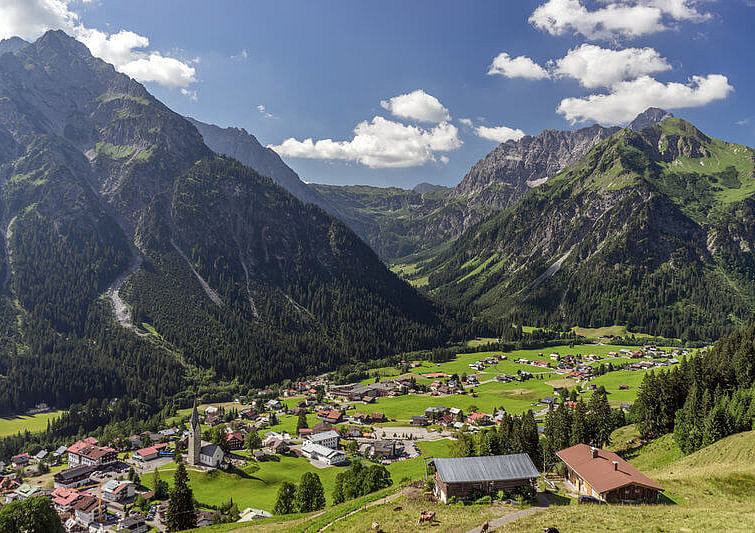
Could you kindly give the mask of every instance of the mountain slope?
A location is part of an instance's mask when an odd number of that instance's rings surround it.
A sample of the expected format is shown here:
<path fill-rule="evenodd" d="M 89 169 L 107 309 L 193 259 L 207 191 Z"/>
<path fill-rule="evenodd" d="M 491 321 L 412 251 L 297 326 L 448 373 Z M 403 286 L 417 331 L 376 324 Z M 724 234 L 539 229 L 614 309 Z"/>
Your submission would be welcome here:
<path fill-rule="evenodd" d="M 358 187 L 312 186 L 336 208 L 336 213 L 369 242 L 379 255 L 388 261 L 413 262 L 424 260 L 437 254 L 468 228 L 499 210 L 513 204 L 533 188 L 538 186 L 585 155 L 595 145 L 619 130 L 596 125 L 573 131 L 546 130 L 536 136 L 526 136 L 519 140 L 502 143 L 476 164 L 454 189 L 424 189 L 417 191 Z M 401 209 L 394 208 L 401 203 Z"/>
<path fill-rule="evenodd" d="M 193 124 L 158 102 L 142 86 L 91 55 L 85 46 L 61 32 L 50 31 L 36 41 L 0 58 L 0 182 L 2 190 L 1 214 L 6 235 L 3 276 L 8 282 L 0 299 L 0 411 L 9 412 L 42 400 L 61 407 L 93 397 L 129 396 L 156 406 L 205 372 L 252 385 L 324 370 L 342 362 L 361 360 L 436 342 L 446 334 L 434 307 L 386 269 L 374 253 L 344 225 L 314 205 L 306 205 L 267 178 L 234 160 L 212 153 Z M 109 299 L 114 292 L 130 307 L 131 320 L 115 320 Z"/>
<path fill-rule="evenodd" d="M 755 263 L 752 258 L 755 205 L 755 160 L 753 149 L 709 138 L 683 120 L 671 118 L 640 132 L 622 130 L 593 148 L 582 160 L 531 192 L 519 202 L 466 232 L 451 249 L 419 273 L 429 276 L 430 288 L 439 299 L 457 300 L 478 305 L 485 315 L 509 317 L 517 323 L 599 326 L 626 324 L 629 328 L 672 337 L 715 339 L 755 311 Z"/>

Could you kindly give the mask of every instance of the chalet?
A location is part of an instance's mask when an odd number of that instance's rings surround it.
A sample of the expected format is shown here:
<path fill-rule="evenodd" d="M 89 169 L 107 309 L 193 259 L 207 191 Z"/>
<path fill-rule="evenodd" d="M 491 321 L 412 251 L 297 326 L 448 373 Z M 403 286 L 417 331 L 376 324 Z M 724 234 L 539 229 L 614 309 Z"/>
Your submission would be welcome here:
<path fill-rule="evenodd" d="M 240 432 L 233 432 L 235 433 L 230 433 L 225 436 L 226 444 L 230 450 L 239 450 L 244 448 L 244 439 Z"/>
<path fill-rule="evenodd" d="M 458 500 L 464 500 L 478 493 L 492 494 L 500 490 L 509 490 L 528 485 L 532 487 L 539 474 L 527 453 L 508 455 L 452 458 L 437 458 L 432 461 L 436 469 L 434 493 L 437 499 L 445 503 L 452 497 Z"/>
<path fill-rule="evenodd" d="M 412 416 L 411 421 L 411 425 L 423 427 L 429 425 L 429 422 L 426 416 Z"/>
<path fill-rule="evenodd" d="M 335 465 L 344 463 L 347 460 L 345 454 L 341 452 L 309 441 L 305 441 L 301 448 L 302 455 L 311 459 L 320 461 L 330 465 Z"/>
<path fill-rule="evenodd" d="M 282 439 L 275 438 L 275 439 L 268 443 L 267 447 L 275 454 L 284 454 L 288 453 L 290 449 L 288 444 Z"/>
<path fill-rule="evenodd" d="M 343 413 L 339 411 L 335 410 L 321 410 L 317 412 L 318 418 L 325 422 L 329 424 L 337 424 L 343 420 Z"/>
<path fill-rule="evenodd" d="M 101 502 L 95 497 L 85 493 L 72 507 L 75 513 L 76 520 L 80 523 L 88 526 L 94 522 L 99 516 L 101 506 Z"/>
<path fill-rule="evenodd" d="M 135 496 L 135 483 L 128 481 L 122 481 L 111 479 L 102 485 L 101 490 L 102 498 L 107 501 L 112 502 L 120 502 L 128 501 Z"/>
<path fill-rule="evenodd" d="M 330 423 L 324 421 L 317 424 L 310 429 L 312 434 L 324 432 L 333 430 L 334 426 Z M 302 430 L 301 434 L 303 435 L 304 433 Z"/>
<path fill-rule="evenodd" d="M 137 533 L 147 533 L 151 527 L 146 522 L 144 518 L 139 516 L 130 516 L 118 522 L 116 531 L 120 532 Z"/>
<path fill-rule="evenodd" d="M 53 458 L 57 459 L 63 456 L 67 451 L 67 447 L 65 446 L 59 446 L 52 454 Z"/>
<path fill-rule="evenodd" d="M 398 449 L 397 442 L 393 440 L 378 440 L 371 444 L 369 451 L 370 458 L 375 459 L 395 459 L 398 455 Z"/>
<path fill-rule="evenodd" d="M 359 430 L 361 429 L 354 427 L 352 427 L 348 429 L 346 433 L 345 438 L 352 438 L 350 439 L 362 438 L 363 436 L 362 430 Z"/>
<path fill-rule="evenodd" d="M 210 426 L 213 427 L 221 423 L 221 419 L 218 416 L 214 415 L 208 415 L 205 420 L 205 424 Z"/>
<path fill-rule="evenodd" d="M 14 466 L 26 466 L 29 462 L 31 456 L 27 453 L 22 453 L 24 454 L 19 454 L 12 457 L 11 461 Z"/>
<path fill-rule="evenodd" d="M 69 467 L 80 465 L 84 465 L 98 467 L 115 462 L 117 459 L 117 451 L 109 447 L 102 447 L 97 445 L 98 441 L 92 437 L 88 437 L 73 444 L 67 449 L 68 455 L 68 463 Z"/>
<path fill-rule="evenodd" d="M 164 429 L 158 432 L 163 438 L 164 439 L 171 439 L 176 438 L 179 436 L 179 432 L 178 428 L 174 427 L 170 428 Z"/>
<path fill-rule="evenodd" d="M 42 449 L 34 457 L 34 458 L 37 462 L 41 462 L 47 458 L 48 454 L 47 450 Z"/>
<path fill-rule="evenodd" d="M 490 425 L 492 422 L 492 418 L 489 414 L 483 413 L 471 412 L 468 418 L 469 423 L 474 425 L 481 426 Z"/>
<path fill-rule="evenodd" d="M 141 435 L 131 435 L 128 439 L 130 443 L 132 448 L 135 449 L 143 448 L 144 446 L 144 442 L 142 439 Z"/>
<path fill-rule="evenodd" d="M 19 481 L 13 478 L 9 477 L 0 477 L 0 494 L 12 492 L 20 485 Z"/>
<path fill-rule="evenodd" d="M 83 494 L 76 490 L 63 487 L 60 487 L 53 490 L 51 494 L 52 501 L 54 506 L 58 512 L 69 512 L 74 504 L 80 499 Z"/>
<path fill-rule="evenodd" d="M 250 508 L 246 508 L 240 513 L 240 517 L 238 522 L 248 522 L 259 519 L 268 518 L 272 516 L 268 511 L 258 509 Z"/>
<path fill-rule="evenodd" d="M 544 398 L 539 401 L 539 403 L 543 404 L 550 407 L 554 407 L 558 404 L 558 400 L 556 397 L 552 396 L 545 396 Z"/>
<path fill-rule="evenodd" d="M 565 464 L 567 468 L 567 479 L 577 492 L 597 498 L 603 501 L 632 503 L 641 502 L 657 502 L 659 494 L 663 489 L 656 483 L 628 463 L 615 453 L 581 444 L 568 448 L 555 453 Z"/>
<path fill-rule="evenodd" d="M 37 485 L 32 485 L 25 483 L 17 487 L 13 492 L 16 499 L 23 500 L 37 496 L 41 495 L 43 488 Z"/>
<path fill-rule="evenodd" d="M 355 423 L 364 424 L 368 424 L 371 422 L 371 418 L 369 415 L 362 413 L 355 413 L 351 416 L 351 420 Z"/>
<path fill-rule="evenodd" d="M 54 487 L 76 488 L 85 485 L 89 483 L 89 479 L 94 470 L 93 466 L 85 465 L 80 465 L 68 469 L 62 470 L 54 474 L 53 478 L 54 482 Z"/>
<path fill-rule="evenodd" d="M 377 423 L 383 423 L 388 421 L 387 417 L 382 413 L 376 412 L 375 412 L 371 414 L 371 418 L 372 422 Z"/>
<path fill-rule="evenodd" d="M 339 440 L 339 436 L 337 432 L 333 430 L 324 432 L 314 434 L 308 437 L 308 441 L 333 449 L 337 449 Z"/>

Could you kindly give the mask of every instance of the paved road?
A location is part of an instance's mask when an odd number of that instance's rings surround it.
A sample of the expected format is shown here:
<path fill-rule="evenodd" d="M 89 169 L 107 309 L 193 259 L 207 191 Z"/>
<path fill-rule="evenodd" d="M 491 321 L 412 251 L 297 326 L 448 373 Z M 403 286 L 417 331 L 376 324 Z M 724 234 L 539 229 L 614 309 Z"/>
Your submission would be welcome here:
<path fill-rule="evenodd" d="M 544 493 L 537 493 L 537 499 L 538 501 L 537 505 L 524 510 L 518 511 L 502 517 L 488 521 L 490 531 L 500 528 L 504 525 L 515 521 L 519 519 L 545 510 L 550 504 L 550 498 Z M 480 533 L 482 529 L 482 525 L 468 531 L 467 533 Z"/>

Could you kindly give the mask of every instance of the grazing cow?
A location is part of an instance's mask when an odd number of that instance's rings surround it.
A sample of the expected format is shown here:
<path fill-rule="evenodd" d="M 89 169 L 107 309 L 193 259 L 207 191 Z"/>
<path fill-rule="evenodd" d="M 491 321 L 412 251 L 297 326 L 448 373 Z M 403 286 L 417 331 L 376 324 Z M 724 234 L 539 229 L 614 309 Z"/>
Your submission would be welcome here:
<path fill-rule="evenodd" d="M 486 522 L 481 526 L 480 533 L 486 533 L 488 532 L 490 527 L 489 522 Z"/>

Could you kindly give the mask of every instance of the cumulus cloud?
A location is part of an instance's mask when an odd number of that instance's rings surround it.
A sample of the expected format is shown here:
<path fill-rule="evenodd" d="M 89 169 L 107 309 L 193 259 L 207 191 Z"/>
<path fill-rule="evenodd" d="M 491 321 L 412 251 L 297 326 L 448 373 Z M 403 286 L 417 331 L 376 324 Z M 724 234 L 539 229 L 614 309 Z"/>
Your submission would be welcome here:
<path fill-rule="evenodd" d="M 450 115 L 448 111 L 440 102 L 437 98 L 424 92 L 423 90 L 419 89 L 409 93 L 400 95 L 380 102 L 381 106 L 390 112 L 395 116 L 402 118 L 416 120 L 421 122 L 438 123 L 450 120 Z"/>
<path fill-rule="evenodd" d="M 72 2 L 68 0 L 3 0 L 0 4 L 0 39 L 16 35 L 29 40 L 36 39 L 40 34 L 49 29 L 62 29 L 82 42 L 88 47 L 93 55 L 113 64 L 117 70 L 141 82 L 154 82 L 164 85 L 184 88 L 197 81 L 195 68 L 181 60 L 165 56 L 156 51 L 145 50 L 149 45 L 149 38 L 124 29 L 112 34 L 86 27 L 80 23 L 78 15 L 70 8 Z"/>
<path fill-rule="evenodd" d="M 475 132 L 479 137 L 501 143 L 511 140 L 517 141 L 526 135 L 521 129 L 515 129 L 505 126 L 491 127 L 479 126 L 475 128 Z"/>
<path fill-rule="evenodd" d="M 689 83 L 662 83 L 648 76 L 643 76 L 634 80 L 620 82 L 614 85 L 609 94 L 595 94 L 580 98 L 568 98 L 561 101 L 556 111 L 572 123 L 590 121 L 594 121 L 607 125 L 617 125 L 624 124 L 649 107 L 653 106 L 669 110 L 683 108 L 699 107 L 724 98 L 734 90 L 728 82 L 727 77 L 719 74 L 712 74 L 707 76 L 693 76 Z"/>
<path fill-rule="evenodd" d="M 471 127 L 473 126 L 473 122 L 472 119 L 468 118 L 461 118 L 457 121 L 461 124 L 465 126 Z"/>
<path fill-rule="evenodd" d="M 602 0 L 602 6 L 592 10 L 588 9 L 580 0 L 549 0 L 536 8 L 528 20 L 536 28 L 554 35 L 580 34 L 589 39 L 613 39 L 618 37 L 633 38 L 669 30 L 674 22 L 701 22 L 710 18 L 710 14 L 698 12 L 694 2 L 689 0 Z"/>
<path fill-rule="evenodd" d="M 495 57 L 487 73 L 489 75 L 500 75 L 509 78 L 542 79 L 549 78 L 548 72 L 542 67 L 526 56 L 519 56 L 512 59 L 508 53 L 502 52 Z"/>
<path fill-rule="evenodd" d="M 404 124 L 376 116 L 372 120 L 359 123 L 354 130 L 354 136 L 351 140 L 341 141 L 326 139 L 315 141 L 310 138 L 300 141 L 294 138 L 287 139 L 279 145 L 268 145 L 282 156 L 302 158 L 353 161 L 372 168 L 403 168 L 419 166 L 432 161 L 448 162 L 448 158 L 442 155 L 436 158 L 436 152 L 452 151 L 460 147 L 462 143 L 458 136 L 458 128 L 447 122 L 443 122 L 429 129 Z"/>
<path fill-rule="evenodd" d="M 635 79 L 642 76 L 670 70 L 672 66 L 654 48 L 628 48 L 620 50 L 607 49 L 591 44 L 584 44 L 579 47 L 571 50 L 564 57 L 552 62 L 553 75 L 557 77 L 570 77 L 579 81 L 581 85 L 588 88 L 609 87 L 621 81 Z"/>

